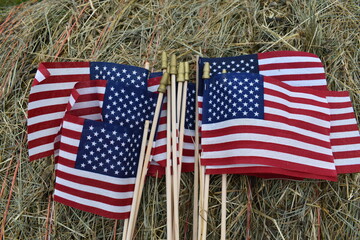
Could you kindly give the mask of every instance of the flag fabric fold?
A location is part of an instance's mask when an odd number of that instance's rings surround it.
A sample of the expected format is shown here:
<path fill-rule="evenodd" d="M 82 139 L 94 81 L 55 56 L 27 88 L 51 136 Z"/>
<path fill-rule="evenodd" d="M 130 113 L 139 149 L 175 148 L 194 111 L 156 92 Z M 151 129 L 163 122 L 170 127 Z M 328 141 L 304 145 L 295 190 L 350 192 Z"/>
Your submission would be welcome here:
<path fill-rule="evenodd" d="M 56 62 L 52 63 L 41 63 L 35 76 L 30 92 L 28 108 L 28 119 L 27 123 L 29 159 L 31 161 L 52 155 L 54 150 L 54 139 L 58 132 L 70 95 L 75 83 L 97 79 L 123 82 L 128 85 L 132 85 L 139 88 L 144 87 L 146 88 L 149 71 L 143 68 L 113 63 L 93 62 Z"/>

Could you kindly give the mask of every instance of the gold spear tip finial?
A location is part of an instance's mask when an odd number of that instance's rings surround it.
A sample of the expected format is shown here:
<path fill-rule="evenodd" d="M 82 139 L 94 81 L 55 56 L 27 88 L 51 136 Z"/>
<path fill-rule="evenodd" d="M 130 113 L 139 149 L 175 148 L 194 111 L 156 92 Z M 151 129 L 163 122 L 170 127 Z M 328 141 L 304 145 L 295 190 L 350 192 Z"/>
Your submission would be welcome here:
<path fill-rule="evenodd" d="M 160 82 L 160 86 L 158 88 L 158 92 L 163 93 L 167 92 L 166 91 L 166 86 L 168 82 L 169 76 L 169 75 L 166 71 L 165 74 L 164 72 Z"/>
<path fill-rule="evenodd" d="M 176 64 L 177 66 L 176 54 L 172 54 L 171 56 L 170 67 L 170 74 L 175 74 L 177 73 Z"/>
<path fill-rule="evenodd" d="M 222 73 L 227 73 L 227 71 L 228 70 L 224 69 L 223 68 Z"/>
<path fill-rule="evenodd" d="M 162 58 L 161 56 L 162 63 L 161 68 L 162 70 L 167 69 L 168 65 L 167 56 L 167 54 L 164 50 L 162 53 Z"/>
<path fill-rule="evenodd" d="M 185 62 L 185 76 L 184 74 L 185 81 L 188 81 L 190 79 L 189 76 L 189 71 L 190 73 L 189 68 L 189 62 Z"/>
<path fill-rule="evenodd" d="M 185 69 L 184 62 L 180 62 L 178 68 L 178 72 L 177 81 L 180 82 L 184 82 L 185 80 Z"/>
<path fill-rule="evenodd" d="M 203 75 L 202 78 L 205 79 L 209 79 L 210 77 L 210 66 L 209 62 L 205 62 L 204 65 L 203 71 Z"/>

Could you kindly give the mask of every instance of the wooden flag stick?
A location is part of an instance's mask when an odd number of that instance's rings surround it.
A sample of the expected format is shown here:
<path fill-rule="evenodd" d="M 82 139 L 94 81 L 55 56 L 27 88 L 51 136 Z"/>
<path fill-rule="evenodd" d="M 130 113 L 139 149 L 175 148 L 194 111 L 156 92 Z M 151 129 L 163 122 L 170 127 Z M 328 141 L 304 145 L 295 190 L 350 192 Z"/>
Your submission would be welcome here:
<path fill-rule="evenodd" d="M 144 157 L 144 153 L 146 148 L 148 131 L 149 126 L 150 122 L 149 121 L 145 121 L 142 142 L 139 159 L 137 172 L 137 176 L 141 176 L 136 178 L 134 193 L 134 197 L 132 203 L 130 215 L 130 217 L 124 220 L 123 234 L 123 238 L 121 239 L 125 240 L 127 236 L 127 233 L 129 229 L 131 230 L 134 226 L 129 226 L 129 221 L 132 214 L 134 219 L 134 215 L 137 216 L 140 203 L 138 196 L 140 180 L 144 166 L 143 167 Z M 145 61 L 144 66 L 145 69 L 149 70 L 150 66 L 148 61 Z M 133 223 L 131 224 L 135 225 L 136 219 L 134 222 L 132 219 Z M 147 130 L 145 133 L 145 129 Z"/>
<path fill-rule="evenodd" d="M 143 173 L 145 168 L 147 169 L 147 165 L 144 164 L 144 155 L 146 147 L 148 133 L 150 121 L 146 120 L 144 125 L 144 129 L 143 133 L 140 153 L 137 171 L 137 175 L 135 183 L 135 187 L 133 197 L 134 195 L 131 207 L 130 216 L 129 218 L 124 220 L 124 224 L 123 239 L 124 240 L 128 237 L 131 239 L 133 234 L 133 230 L 135 226 L 139 207 L 140 206 L 140 202 L 142 191 L 140 188 Z"/>
<path fill-rule="evenodd" d="M 138 197 L 139 195 L 139 199 L 138 201 L 140 202 L 143 189 L 147 172 L 147 169 L 149 164 L 151 153 L 151 151 L 153 147 L 153 142 L 157 126 L 158 120 L 163 98 L 163 95 L 166 90 L 166 87 L 163 80 L 166 74 L 164 74 L 159 87 L 158 90 L 159 94 L 158 96 L 156 108 L 154 114 L 153 120 L 150 132 L 149 140 L 145 155 L 144 162 L 144 167 L 141 176 L 139 187 L 139 192 Z M 127 238 L 125 239 L 130 240 L 132 236 L 133 228 L 134 224 L 129 224 L 131 231 L 128 231 Z M 136 219 L 134 219 L 134 222 L 136 222 Z"/>
<path fill-rule="evenodd" d="M 172 148 L 171 141 L 171 112 L 170 114 L 171 106 L 171 93 L 170 80 L 167 87 L 167 111 L 166 138 L 167 142 L 166 149 L 167 149 L 166 156 L 166 167 L 165 171 L 166 177 L 166 190 L 167 212 L 167 239 L 172 239 L 173 237 L 173 196 L 172 191 L 173 193 L 173 188 L 172 183 L 173 183 L 171 171 L 172 166 L 171 157 L 171 146 Z"/>
<path fill-rule="evenodd" d="M 222 200 L 221 207 L 221 240 L 225 240 L 226 238 L 226 205 L 227 187 L 227 174 L 222 174 L 222 187 L 221 202 Z"/>
<path fill-rule="evenodd" d="M 226 238 L 226 203 L 227 185 L 227 174 L 222 174 L 222 185 L 221 200 L 222 198 L 221 207 L 221 240 L 225 240 Z M 222 73 L 226 73 L 227 72 L 225 68 L 224 70 L 223 68 Z"/>
<path fill-rule="evenodd" d="M 201 166 L 201 161 L 199 158 L 199 166 L 200 172 L 199 170 L 200 190 L 199 212 L 200 216 L 199 217 L 199 228 L 200 230 L 198 235 L 199 235 L 198 239 L 203 239 L 205 233 L 206 236 L 207 218 L 207 209 L 208 199 L 206 195 L 208 196 L 208 186 L 205 185 L 209 183 L 209 175 L 206 175 L 205 170 L 205 166 Z M 210 66 L 208 62 L 204 63 L 203 75 L 202 77 L 203 81 L 210 78 Z"/>
<path fill-rule="evenodd" d="M 204 187 L 204 200 L 203 207 L 204 205 L 203 214 L 203 220 L 201 238 L 199 239 L 203 240 L 206 240 L 207 229 L 207 225 L 208 207 L 209 193 L 209 189 L 210 175 L 206 174 L 205 173 L 204 182 L 205 180 Z"/>
<path fill-rule="evenodd" d="M 194 165 L 194 185 L 193 206 L 193 240 L 198 239 L 198 235 L 199 217 L 198 219 L 199 213 L 199 116 L 198 99 L 199 77 L 199 69 L 198 64 L 199 60 L 199 56 L 196 56 L 196 100 L 195 98 L 196 103 L 195 110 L 196 108 L 195 117 L 195 144 Z"/>
<path fill-rule="evenodd" d="M 187 89 L 189 77 L 189 63 L 185 61 L 184 66 L 185 67 L 179 66 L 179 76 L 180 80 L 178 80 L 181 84 L 182 78 L 182 76 L 184 80 L 181 101 L 181 108 L 179 122 L 179 129 L 180 127 L 179 134 L 179 154 L 178 159 L 179 157 L 178 176 L 179 176 L 178 181 L 178 194 L 180 194 L 180 186 L 181 176 L 182 164 L 183 150 L 184 138 L 185 118 L 186 109 L 187 93 Z M 182 75 L 182 71 L 184 72 Z"/>
<path fill-rule="evenodd" d="M 178 164 L 177 157 L 177 137 L 176 132 L 177 134 L 176 111 L 176 72 L 177 74 L 176 65 L 176 55 L 172 53 L 171 58 L 170 66 L 171 82 L 171 125 L 172 147 L 172 160 L 173 188 L 173 207 L 174 213 L 173 217 L 174 225 L 174 234 L 173 239 L 178 240 L 179 238 L 179 214 L 178 207 L 179 203 L 178 196 L 178 188 L 177 184 L 178 180 L 178 172 L 177 168 Z"/>

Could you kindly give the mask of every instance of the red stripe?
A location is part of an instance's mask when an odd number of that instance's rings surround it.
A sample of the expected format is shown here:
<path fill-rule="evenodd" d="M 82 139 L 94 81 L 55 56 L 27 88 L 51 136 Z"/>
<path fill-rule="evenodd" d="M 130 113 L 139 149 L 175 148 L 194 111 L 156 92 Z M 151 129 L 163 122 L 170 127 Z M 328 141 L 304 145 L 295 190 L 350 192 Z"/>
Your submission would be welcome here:
<path fill-rule="evenodd" d="M 340 174 L 355 173 L 360 172 L 360 164 L 356 164 L 358 165 L 350 165 L 340 166 L 336 166 L 336 167 L 338 174 Z"/>
<path fill-rule="evenodd" d="M 58 156 L 56 160 L 58 161 L 55 163 L 58 163 L 65 166 L 73 168 L 75 167 L 75 161 L 69 160 L 60 156 Z"/>
<path fill-rule="evenodd" d="M 102 118 L 101 114 L 102 112 L 102 108 L 98 107 L 90 107 L 92 108 L 88 108 L 76 109 L 68 111 L 68 113 L 73 115 L 76 116 L 81 116 L 97 114 L 99 115 L 98 120 L 101 120 Z"/>
<path fill-rule="evenodd" d="M 60 151 L 65 151 L 69 153 L 77 155 L 78 151 L 78 146 L 75 146 L 71 145 L 61 142 L 60 145 Z"/>
<path fill-rule="evenodd" d="M 352 151 L 347 150 L 349 151 L 335 152 L 333 152 L 334 158 L 337 160 L 345 159 L 350 158 L 359 158 L 360 156 L 360 150 L 354 150 L 356 151 L 350 150 Z"/>
<path fill-rule="evenodd" d="M 319 80 L 326 79 L 324 73 L 320 73 L 314 74 L 315 73 L 308 74 L 304 73 L 304 74 L 291 75 L 287 75 L 283 74 L 284 75 L 272 76 L 275 78 L 279 81 L 283 82 L 284 81 L 296 81 L 315 80 Z M 317 87 L 315 86 L 311 86 L 312 89 L 314 89 Z M 320 89 L 323 90 L 327 90 L 326 88 L 324 89 Z M 321 86 L 322 88 L 326 86 Z"/>
<path fill-rule="evenodd" d="M 116 213 L 110 212 L 100 209 L 92 207 L 87 206 L 67 199 L 62 198 L 56 195 L 54 195 L 54 200 L 60 203 L 62 203 L 68 206 L 73 207 L 77 209 L 92 213 L 105 217 L 113 219 L 124 219 L 129 218 L 130 214 L 130 212 L 124 213 Z"/>
<path fill-rule="evenodd" d="M 356 136 L 356 137 L 341 138 L 335 139 L 331 139 L 331 145 L 334 146 L 338 146 L 352 144 L 360 144 L 360 136 Z"/>
<path fill-rule="evenodd" d="M 349 112 L 351 113 L 337 114 L 331 114 L 331 119 L 332 121 L 341 120 L 355 120 L 355 116 L 353 112 Z"/>
<path fill-rule="evenodd" d="M 111 205 L 116 206 L 127 206 L 131 205 L 132 199 L 133 198 L 117 199 L 106 196 L 94 193 L 91 193 L 72 188 L 68 186 L 62 185 L 58 183 L 56 183 L 55 188 L 56 189 L 66 193 L 69 194 L 82 198 Z"/>
<path fill-rule="evenodd" d="M 315 139 L 312 137 L 298 133 L 281 129 L 273 129 L 269 127 L 259 126 L 233 126 L 214 130 L 202 131 L 202 138 L 210 138 L 214 137 L 223 136 L 240 133 L 247 134 L 251 133 L 258 134 L 264 134 L 270 136 L 286 138 L 297 140 L 303 142 L 312 144 L 323 147 L 328 148 L 330 147 L 329 143 L 325 141 L 321 141 L 320 139 Z"/>
<path fill-rule="evenodd" d="M 336 109 L 352 108 L 352 106 L 351 102 L 329 102 L 330 107 L 335 110 Z"/>
<path fill-rule="evenodd" d="M 35 93 L 30 94 L 29 98 L 29 102 L 32 102 L 40 100 L 55 98 L 64 97 L 69 97 L 71 92 L 71 89 L 59 89 L 61 90 L 56 90 L 43 92 Z"/>
<path fill-rule="evenodd" d="M 56 175 L 56 176 L 72 182 L 80 184 L 98 188 L 115 192 L 120 192 L 118 193 L 125 192 L 129 192 L 134 190 L 134 184 L 115 184 L 94 179 L 90 178 L 82 177 L 68 173 L 64 172 L 60 170 L 57 170 Z M 89 175 L 93 174 L 89 171 Z M 119 183 L 121 183 L 121 179 L 119 179 Z M 86 172 L 88 171 L 84 171 L 82 172 Z M 60 158 L 59 161 L 60 163 Z M 83 170 L 78 170 L 81 171 Z"/>
<path fill-rule="evenodd" d="M 57 104 L 59 105 L 54 105 L 43 107 L 36 108 L 34 109 L 30 109 L 28 112 L 28 117 L 30 120 L 30 118 L 39 116 L 47 114 L 55 113 L 60 112 L 64 112 L 66 108 L 67 104 Z M 55 127 L 56 125 L 52 126 Z M 40 123 L 43 124 L 43 122 Z M 41 130 L 43 130 L 42 128 Z"/>
<path fill-rule="evenodd" d="M 223 143 L 215 144 L 202 144 L 203 151 L 211 153 L 212 152 L 237 149 L 237 150 L 244 149 L 257 149 L 273 151 L 289 154 L 295 155 L 300 157 L 304 157 L 316 160 L 327 162 L 333 162 L 333 159 L 331 155 L 324 154 L 301 148 L 275 143 L 265 142 L 261 141 L 245 140 L 233 141 L 229 140 L 229 141 Z M 222 165 L 228 165 L 229 163 L 223 160 Z M 211 165 L 218 165 L 216 164 L 208 164 Z"/>
<path fill-rule="evenodd" d="M 47 68 L 77 68 L 86 67 L 90 67 L 90 62 L 43 62 L 42 65 Z"/>
<path fill-rule="evenodd" d="M 317 68 L 322 67 L 323 69 L 323 64 L 320 62 L 289 62 L 285 63 L 277 63 L 265 64 L 259 65 L 259 69 L 260 71 L 273 70 L 292 69 L 299 68 Z M 306 73 L 306 71 L 303 72 Z"/>
<path fill-rule="evenodd" d="M 205 166 L 208 165 L 224 165 L 225 161 L 228 164 L 255 164 L 268 165 L 277 167 L 282 168 L 286 165 L 286 169 L 291 170 L 311 173 L 315 174 L 319 174 L 321 172 L 322 175 L 332 176 L 336 177 L 336 170 L 332 170 L 320 168 L 313 166 L 305 165 L 297 163 L 294 163 L 277 159 L 261 157 L 253 157 L 255 156 L 247 157 L 241 157 L 237 156 L 235 157 L 220 158 L 208 159 L 201 159 L 201 164 Z"/>
<path fill-rule="evenodd" d="M 162 76 L 158 76 L 160 77 L 149 78 L 148 81 L 148 87 L 155 86 L 155 85 L 159 85 L 161 80 Z"/>
<path fill-rule="evenodd" d="M 285 115 L 285 116 L 288 114 L 294 114 L 306 116 L 311 117 L 322 120 L 326 121 L 330 121 L 330 115 L 325 113 L 320 112 L 315 110 L 308 110 L 304 109 L 296 108 L 286 105 L 282 104 L 267 100 L 264 101 L 266 107 L 269 107 L 281 110 L 286 112 Z"/>
<path fill-rule="evenodd" d="M 326 127 L 321 127 L 317 125 L 314 125 L 310 123 L 299 120 L 294 119 L 290 119 L 282 116 L 265 113 L 264 117 L 266 121 L 267 120 L 271 121 L 284 123 L 289 125 L 292 126 L 307 130 L 318 133 L 328 135 L 330 134 L 330 129 Z"/>
<path fill-rule="evenodd" d="M 302 91 L 302 92 L 290 90 L 292 93 L 307 94 L 315 95 L 323 99 L 323 102 L 321 102 L 311 99 L 304 97 L 295 96 L 291 96 L 270 88 L 266 88 L 264 89 L 264 93 L 265 95 L 274 96 L 286 100 L 293 103 L 297 103 L 311 105 L 320 107 L 325 108 L 329 108 L 329 105 L 326 100 L 325 95 L 318 91 L 317 92 L 313 91 L 312 92 Z M 281 86 L 282 84 L 280 86 L 279 82 L 269 82 L 272 84 L 278 85 L 283 88 L 285 86 Z M 288 90 L 289 90 L 287 86 L 286 88 Z M 312 94 L 315 93 L 317 94 Z"/>
<path fill-rule="evenodd" d="M 38 153 L 40 154 L 36 154 L 29 156 L 29 160 L 32 161 L 42 158 L 47 157 L 53 155 L 53 150 L 49 150 L 49 151 Z"/>
<path fill-rule="evenodd" d="M 62 136 L 68 137 L 76 140 L 80 140 L 82 133 L 82 132 L 75 131 L 64 127 L 62 129 L 61 135 L 62 133 Z"/>
<path fill-rule="evenodd" d="M 269 51 L 271 52 L 259 53 L 258 54 L 258 59 L 263 59 L 277 57 L 283 57 L 298 56 L 313 57 L 318 59 L 320 58 L 316 55 L 311 53 L 299 51 Z"/>
<path fill-rule="evenodd" d="M 286 178 L 290 177 L 301 178 L 307 178 L 320 179 L 332 181 L 337 181 L 337 176 L 333 176 L 323 175 L 321 171 L 320 171 L 316 174 L 314 174 L 306 172 L 302 172 L 284 169 L 285 168 L 267 167 L 231 167 L 233 168 L 211 169 L 206 169 L 206 174 L 238 174 L 255 175 L 270 174 L 270 177 L 277 177 L 280 175 L 285 176 Z"/>
<path fill-rule="evenodd" d="M 27 127 L 28 134 L 36 132 L 41 130 L 45 130 L 46 129 L 55 127 L 60 126 L 62 119 L 56 119 L 54 120 L 49 120 L 44 122 L 31 125 Z"/>
<path fill-rule="evenodd" d="M 349 125 L 345 125 L 335 126 L 331 126 L 331 133 L 347 132 L 352 131 L 359 131 L 358 126 L 356 124 L 353 124 Z"/>
<path fill-rule="evenodd" d="M 41 138 L 33 139 L 35 140 L 28 141 L 28 149 L 30 149 L 43 145 L 50 143 L 52 143 L 57 135 L 58 134 L 54 134 L 52 135 L 46 136 Z"/>

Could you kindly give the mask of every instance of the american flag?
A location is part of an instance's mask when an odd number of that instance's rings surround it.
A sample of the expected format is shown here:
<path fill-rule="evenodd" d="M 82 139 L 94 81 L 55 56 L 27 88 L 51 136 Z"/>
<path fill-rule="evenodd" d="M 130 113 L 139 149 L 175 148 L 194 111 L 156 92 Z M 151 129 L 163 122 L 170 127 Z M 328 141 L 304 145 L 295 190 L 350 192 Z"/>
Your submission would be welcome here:
<path fill-rule="evenodd" d="M 145 120 L 152 120 L 156 102 L 157 94 L 135 86 L 129 86 L 121 82 L 101 80 L 95 80 L 76 83 L 73 90 L 66 108 L 65 118 L 62 125 L 56 167 L 57 171 L 55 200 L 70 206 L 107 217 L 119 219 L 128 217 L 131 200 L 136 169 L 138 160 L 142 133 Z M 84 189 L 84 191 L 74 192 L 74 188 Z M 112 184 L 104 185 L 110 178 Z M 104 193 L 105 198 L 99 193 Z M 101 195 L 91 194 L 95 192 Z M 105 177 L 98 174 L 105 174 Z"/>
<path fill-rule="evenodd" d="M 66 113 L 62 125 L 62 134 L 60 142 L 60 148 L 56 173 L 56 180 L 54 196 L 54 200 L 69 206 L 106 217 L 117 219 L 124 219 L 129 217 L 136 175 L 142 133 L 137 128 L 132 129 L 113 124 L 90 120 L 71 115 L 70 113 Z"/>
<path fill-rule="evenodd" d="M 237 73 L 230 73 L 217 75 L 210 79 L 205 81 L 202 133 L 202 148 L 201 163 L 206 166 L 220 166 L 240 164 L 256 164 L 274 167 L 294 171 L 295 177 L 303 177 L 302 172 L 306 173 L 306 177 L 331 180 L 335 180 L 337 175 L 330 144 L 330 110 L 325 94 L 310 89 L 290 87 L 270 77 L 263 77 L 257 74 Z M 207 170 L 208 174 L 216 174 L 233 173 L 231 169 L 215 167 Z"/>
<path fill-rule="evenodd" d="M 221 69 L 225 69 L 229 72 L 236 72 L 259 73 L 266 76 L 271 76 L 291 86 L 302 87 L 310 87 L 314 89 L 326 91 L 327 90 L 326 79 L 323 67 L 319 58 L 315 55 L 307 52 L 281 51 L 276 51 L 272 52 L 262 53 L 251 55 L 247 55 L 225 58 L 200 58 L 199 64 L 200 78 L 201 79 L 204 62 L 210 62 L 211 74 L 221 73 Z M 348 92 L 333 92 L 327 91 L 328 99 L 331 110 L 331 142 L 338 173 L 348 173 L 360 171 L 360 153 L 359 148 L 360 138 L 357 124 L 351 104 L 351 100 Z M 198 102 L 200 114 L 202 107 L 202 81 L 200 81 Z M 259 171 L 259 166 L 251 165 L 252 166 L 244 165 L 244 166 L 250 174 Z M 269 170 L 267 166 L 263 166 L 262 172 L 266 173 L 270 171 L 274 173 L 274 169 Z"/>
<path fill-rule="evenodd" d="M 72 88 L 78 82 L 98 79 L 120 81 L 140 88 L 145 85 L 148 78 L 148 70 L 141 68 L 132 66 L 113 63 L 95 62 L 55 62 L 53 63 L 41 63 L 39 67 L 32 85 L 30 92 L 28 110 L 28 140 L 29 160 L 34 160 L 52 155 L 54 150 L 54 139 L 58 132 Z"/>
<path fill-rule="evenodd" d="M 194 170 L 194 147 L 195 125 L 195 83 L 188 83 L 187 94 L 186 109 L 185 120 L 184 143 L 183 147 L 182 168 L 182 172 L 190 172 Z M 166 117 L 167 115 L 167 99 L 168 98 L 164 97 L 162 108 L 160 115 L 159 124 L 157 131 L 156 139 L 153 150 L 153 160 L 161 166 L 164 167 L 166 166 L 166 131 L 167 121 Z"/>

